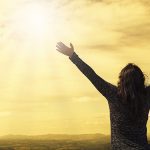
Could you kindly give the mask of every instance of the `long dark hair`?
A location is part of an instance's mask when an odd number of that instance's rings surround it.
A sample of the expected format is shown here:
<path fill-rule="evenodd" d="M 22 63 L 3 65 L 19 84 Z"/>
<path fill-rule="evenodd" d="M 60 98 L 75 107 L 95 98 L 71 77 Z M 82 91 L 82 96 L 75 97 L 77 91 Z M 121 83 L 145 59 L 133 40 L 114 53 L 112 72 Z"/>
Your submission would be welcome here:
<path fill-rule="evenodd" d="M 145 103 L 145 99 L 144 97 L 146 93 L 145 78 L 145 76 L 141 69 L 136 65 L 132 63 L 129 63 L 122 69 L 119 75 L 118 90 L 118 94 L 121 98 L 122 103 L 126 105 L 130 112 L 130 116 L 131 114 L 132 118 L 135 118 L 136 120 L 137 116 L 140 116 L 144 108 L 143 106 Z"/>

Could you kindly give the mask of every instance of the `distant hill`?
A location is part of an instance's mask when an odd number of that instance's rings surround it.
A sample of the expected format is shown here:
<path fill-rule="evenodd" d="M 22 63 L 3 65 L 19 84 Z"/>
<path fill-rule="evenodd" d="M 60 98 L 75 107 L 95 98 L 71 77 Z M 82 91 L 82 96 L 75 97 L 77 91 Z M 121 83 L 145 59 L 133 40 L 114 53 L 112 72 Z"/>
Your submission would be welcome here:
<path fill-rule="evenodd" d="M 0 136 L 0 140 L 80 140 L 78 141 L 87 140 L 93 140 L 97 139 L 104 142 L 105 144 L 105 140 L 106 138 L 108 143 L 108 139 L 110 142 L 110 137 L 111 136 L 102 134 L 96 133 L 98 134 L 76 134 L 78 135 L 74 134 L 75 135 L 67 134 L 53 134 L 39 135 L 35 135 L 31 136 L 27 135 L 10 135 Z M 148 139 L 150 142 L 150 133 L 148 133 Z"/>
<path fill-rule="evenodd" d="M 30 140 L 35 140 L 33 139 L 38 140 L 38 139 L 41 140 L 90 140 L 97 139 L 102 140 L 106 138 L 109 138 L 109 136 L 101 134 L 79 134 L 75 135 L 77 134 L 72 135 L 68 134 L 49 134 L 45 135 L 36 135 L 32 136 L 24 135 L 10 135 L 2 136 L 1 135 L 0 140 L 4 139 L 2 140 L 6 139 L 4 140 L 20 140 L 18 139 L 23 140 L 23 139 L 28 140 L 26 139 Z"/>
<path fill-rule="evenodd" d="M 102 134 L 85 134 L 75 135 L 57 134 L 49 134 L 45 135 L 30 136 L 22 135 L 8 135 L 0 137 L 0 150 L 43 150 L 109 150 L 110 148 L 110 137 Z"/>

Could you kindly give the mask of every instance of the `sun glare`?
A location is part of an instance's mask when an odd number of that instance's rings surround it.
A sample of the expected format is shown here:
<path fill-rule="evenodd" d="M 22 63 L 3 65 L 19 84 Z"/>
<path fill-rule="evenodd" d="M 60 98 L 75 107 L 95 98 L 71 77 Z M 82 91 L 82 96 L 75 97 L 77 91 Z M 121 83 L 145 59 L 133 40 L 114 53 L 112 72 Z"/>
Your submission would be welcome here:
<path fill-rule="evenodd" d="M 31 31 L 29 32 L 39 33 L 43 33 L 43 32 L 45 29 L 48 23 L 48 19 L 47 15 L 44 10 L 45 9 L 39 6 L 32 6 L 31 10 L 30 8 L 29 10 L 24 17 L 25 17 L 24 20 L 27 25 L 27 30 Z"/>
<path fill-rule="evenodd" d="M 45 35 L 46 31 L 48 30 L 49 24 L 49 17 L 46 8 L 37 4 L 34 4 L 27 6 L 22 9 L 18 11 L 17 12 L 15 18 L 15 26 L 18 29 L 15 29 L 21 33 L 25 34 L 27 36 L 33 36 L 37 38 L 37 37 L 41 37 Z M 17 26 L 16 25 L 17 22 Z"/>
<path fill-rule="evenodd" d="M 32 29 L 32 31 L 34 31 L 38 32 L 42 31 L 45 26 L 47 19 L 46 21 L 47 17 L 46 19 L 45 15 L 42 10 L 38 8 L 34 8 L 33 10 L 29 11 L 25 17 L 25 22 L 27 23 L 28 27 L 28 29 Z"/>

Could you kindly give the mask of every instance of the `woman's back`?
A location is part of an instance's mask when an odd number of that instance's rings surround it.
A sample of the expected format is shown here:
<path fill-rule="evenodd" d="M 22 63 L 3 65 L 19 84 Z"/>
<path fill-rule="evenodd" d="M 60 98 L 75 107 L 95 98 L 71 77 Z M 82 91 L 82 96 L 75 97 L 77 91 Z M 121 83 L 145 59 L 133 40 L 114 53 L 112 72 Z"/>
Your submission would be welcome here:
<path fill-rule="evenodd" d="M 118 96 L 116 87 L 114 87 L 116 92 L 111 93 L 111 94 L 106 97 L 108 100 L 110 110 L 111 130 L 111 139 L 112 149 L 131 149 L 131 148 L 136 150 L 141 149 L 148 149 L 147 134 L 147 130 L 146 126 L 148 118 L 149 108 L 149 103 L 145 103 L 143 112 L 140 116 L 135 119 L 132 118 L 129 110 L 127 106 L 128 105 L 123 104 Z M 149 87 L 146 88 L 147 93 L 145 101 L 146 101 L 150 100 L 149 92 L 150 93 Z"/>

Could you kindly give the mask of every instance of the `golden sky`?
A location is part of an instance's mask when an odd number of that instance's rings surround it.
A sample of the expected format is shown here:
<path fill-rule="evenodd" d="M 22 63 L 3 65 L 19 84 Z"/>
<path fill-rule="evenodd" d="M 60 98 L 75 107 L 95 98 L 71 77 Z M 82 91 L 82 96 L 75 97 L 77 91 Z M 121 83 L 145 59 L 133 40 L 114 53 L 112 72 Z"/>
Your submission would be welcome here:
<path fill-rule="evenodd" d="M 80 133 L 99 133 L 110 134 L 109 123 L 109 112 L 106 100 L 96 90 L 93 86 L 78 70 L 67 57 L 62 55 L 55 50 L 56 42 L 61 41 L 69 45 L 69 41 L 73 43 L 77 54 L 97 72 L 97 73 L 106 80 L 117 85 L 118 75 L 121 69 L 129 62 L 133 62 L 140 66 L 147 75 L 150 76 L 150 63 L 149 59 L 150 53 L 150 0 L 71 0 L 6 0 L 0 0 L 0 67 L 1 71 L 0 76 L 0 98 L 1 102 L 0 113 L 0 135 L 9 134 L 36 134 L 59 133 L 77 134 Z"/>

